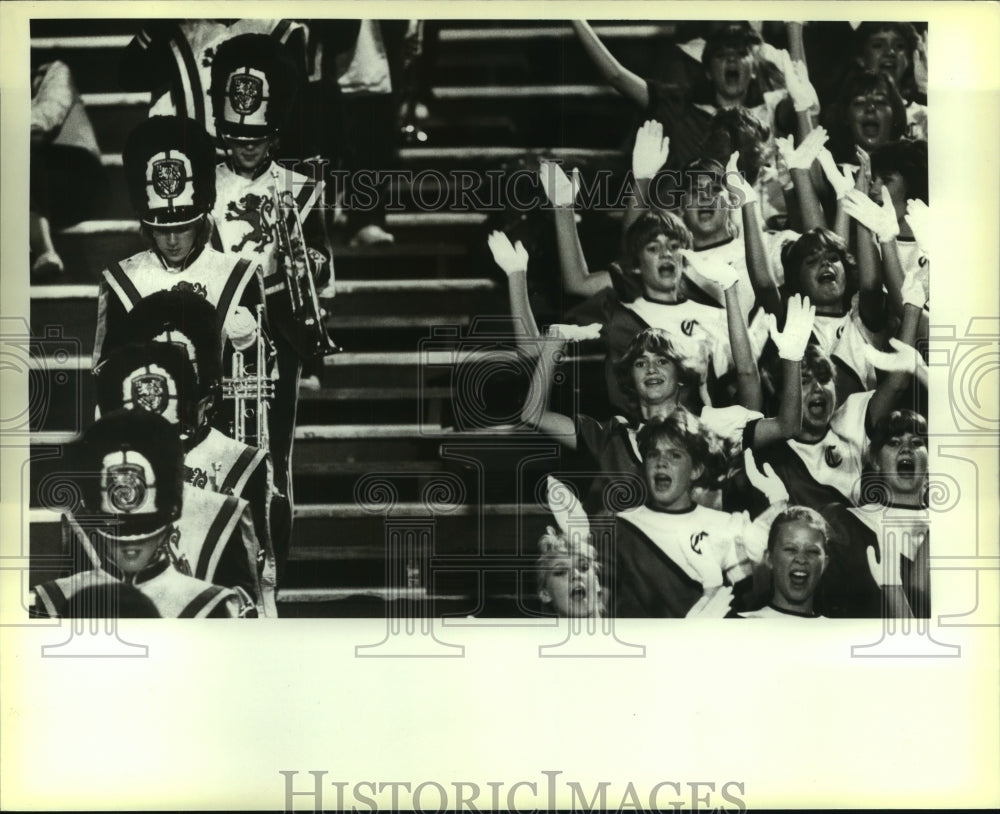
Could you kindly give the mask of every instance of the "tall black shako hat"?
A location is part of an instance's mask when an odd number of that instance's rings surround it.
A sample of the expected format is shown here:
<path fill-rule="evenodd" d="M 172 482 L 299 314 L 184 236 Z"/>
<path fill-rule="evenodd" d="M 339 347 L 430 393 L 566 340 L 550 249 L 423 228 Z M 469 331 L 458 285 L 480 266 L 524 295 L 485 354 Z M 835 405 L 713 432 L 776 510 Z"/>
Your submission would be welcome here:
<path fill-rule="evenodd" d="M 212 209 L 216 200 L 215 179 L 215 148 L 211 138 L 199 123 L 190 118 L 171 116 L 156 116 L 141 123 L 130 133 L 123 152 L 123 162 L 132 206 L 143 222 L 151 226 L 182 226 L 193 222 Z"/>
<path fill-rule="evenodd" d="M 223 374 L 221 327 L 218 312 L 206 299 L 191 291 L 172 290 L 156 292 L 140 300 L 126 317 L 121 333 L 123 342 L 165 342 L 183 345 L 195 369 L 198 383 L 197 391 L 199 398 L 212 394 L 219 385 Z"/>
<path fill-rule="evenodd" d="M 73 455 L 80 478 L 79 483 L 84 510 L 91 515 L 107 517 L 109 521 L 119 524 L 120 532 L 125 534 L 148 533 L 178 519 L 181 515 L 183 488 L 183 448 L 177 429 L 161 416 L 146 411 L 118 410 L 104 416 L 88 428 L 73 448 Z"/>
<path fill-rule="evenodd" d="M 225 41 L 218 47 L 212 63 L 210 92 L 217 133 L 231 139 L 258 139 L 273 135 L 282 128 L 291 109 L 301 78 L 295 63 L 280 43 L 271 36 L 263 34 L 244 34 Z"/>
<path fill-rule="evenodd" d="M 163 416 L 172 424 L 179 427 L 182 434 L 189 435 L 197 430 L 197 394 L 198 383 L 194 367 L 185 348 L 166 342 L 136 342 L 120 346 L 95 369 L 95 382 L 98 407 L 103 415 L 119 409 L 141 410 Z"/>

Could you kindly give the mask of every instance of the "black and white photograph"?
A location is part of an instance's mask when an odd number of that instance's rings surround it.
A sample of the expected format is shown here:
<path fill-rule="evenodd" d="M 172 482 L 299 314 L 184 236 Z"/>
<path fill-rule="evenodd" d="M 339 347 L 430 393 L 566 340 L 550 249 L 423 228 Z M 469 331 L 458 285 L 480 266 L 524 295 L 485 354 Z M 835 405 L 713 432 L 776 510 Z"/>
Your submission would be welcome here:
<path fill-rule="evenodd" d="M 139 808 L 716 810 L 997 803 L 996 629 L 1000 624 L 997 535 L 1000 362 L 996 247 L 998 66 L 982 32 L 999 30 L 996 9 L 951 3 L 952 15 L 917 4 L 715 4 L 637 5 L 613 20 L 609 4 L 500 5 L 404 4 L 219 4 L 223 18 L 183 18 L 191 3 L 138 6 L 12 3 L 4 33 L 3 434 L 3 655 L 33 660 L 50 687 L 64 668 L 82 702 L 102 682 L 157 681 L 157 693 L 126 697 L 139 745 L 161 728 L 233 729 L 235 753 L 207 743 L 154 774 L 119 743 L 107 754 L 137 767 L 121 796 L 95 790 L 94 808 L 137 806 L 133 781 L 219 765 L 217 787 L 205 776 L 139 801 Z M 90 808 L 68 793 L 78 769 L 58 768 L 49 799 L 20 756 L 14 808 Z M 814 740 L 830 720 L 837 766 L 855 765 L 854 785 L 823 775 L 777 730 Z M 799 779 L 783 789 L 768 757 L 713 753 L 756 728 Z M 911 759 L 905 772 L 863 739 L 892 719 Z M 629 761 L 678 724 L 695 745 Z M 257 728 L 269 745 L 247 760 L 246 787 L 231 784 Z M 590 736 L 565 708 L 598 700 Z M 150 676 L 199 676 L 214 664 L 209 684 L 165 685 Z M 982 698 L 961 726 L 948 708 Z M 937 778 L 912 770 L 947 752 Z M 946 678 L 964 689 L 935 709 Z M 895 771 L 889 790 L 878 790 L 878 765 Z M 546 751 L 544 730 L 562 722 L 562 736 Z M 231 622 L 135 622 L 157 617 Z"/>
<path fill-rule="evenodd" d="M 31 315 L 34 336 L 53 324 L 82 352 L 57 364 L 41 349 L 32 442 L 32 552 L 41 558 L 32 612 L 61 617 L 78 592 L 123 582 L 138 588 L 180 572 L 192 601 L 161 598 L 161 616 L 520 615 L 679 617 L 701 614 L 806 617 L 929 616 L 926 390 L 919 380 L 929 326 L 927 25 L 912 22 L 812 23 L 705 21 L 609 25 L 443 20 L 36 20 L 32 22 Z M 591 517 L 614 533 L 594 540 Z M 900 538 L 885 549 L 888 520 Z M 61 553 L 74 573 L 54 573 Z"/>

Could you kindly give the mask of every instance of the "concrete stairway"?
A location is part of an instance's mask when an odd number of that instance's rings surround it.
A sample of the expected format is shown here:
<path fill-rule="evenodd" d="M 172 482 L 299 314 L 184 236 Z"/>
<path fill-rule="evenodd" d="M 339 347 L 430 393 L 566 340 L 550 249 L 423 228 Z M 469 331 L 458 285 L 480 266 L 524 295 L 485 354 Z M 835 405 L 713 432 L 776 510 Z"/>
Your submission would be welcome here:
<path fill-rule="evenodd" d="M 339 290 L 329 322 L 344 354 L 327 359 L 320 391 L 302 391 L 294 459 L 296 518 L 291 565 L 280 597 L 283 616 L 377 616 L 417 600 L 422 613 L 512 615 L 530 613 L 533 585 L 532 563 L 539 534 L 551 519 L 539 505 L 544 473 L 570 468 L 552 441 L 512 428 L 530 371 L 513 355 L 505 280 L 484 249 L 487 230 L 510 220 L 510 212 L 419 211 L 431 188 L 402 182 L 394 189 L 402 206 L 388 218 L 398 243 L 386 249 L 350 249 L 339 234 L 334 248 Z M 114 192 L 108 210 L 56 236 L 68 270 L 58 279 L 31 287 L 32 464 L 30 506 L 32 584 L 61 570 L 58 513 L 62 447 L 93 419 L 94 403 L 89 368 L 96 312 L 96 286 L 102 267 L 143 247 L 124 189 L 120 153 L 129 128 L 145 117 L 146 96 L 118 92 L 117 57 L 132 35 L 135 21 L 35 21 L 31 48 L 41 59 L 59 58 L 70 65 L 94 122 Z M 494 170 L 515 166 L 525 155 L 552 154 L 573 164 L 624 170 L 622 147 L 635 116 L 626 103 L 599 82 L 566 23 L 445 21 L 434 69 L 427 144 L 398 151 L 402 169 L 440 171 L 426 184 L 448 187 L 450 170 Z M 610 24 L 599 28 L 611 48 L 639 73 L 653 70 L 669 25 Z M 589 258 L 614 258 L 619 225 L 613 216 L 588 214 L 582 232 Z M 569 411 L 581 378 L 600 379 L 600 361 L 587 347 L 578 370 L 554 397 Z"/>

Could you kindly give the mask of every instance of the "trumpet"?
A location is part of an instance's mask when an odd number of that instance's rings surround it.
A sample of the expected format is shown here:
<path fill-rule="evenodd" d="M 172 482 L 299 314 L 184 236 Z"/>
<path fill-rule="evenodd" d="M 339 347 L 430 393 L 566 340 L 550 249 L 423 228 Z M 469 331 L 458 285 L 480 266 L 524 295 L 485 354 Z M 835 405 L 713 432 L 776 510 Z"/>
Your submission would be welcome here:
<path fill-rule="evenodd" d="M 236 440 L 265 450 L 269 449 L 268 417 L 271 400 L 275 393 L 275 376 L 267 374 L 269 360 L 274 354 L 274 349 L 263 329 L 263 305 L 259 303 L 256 307 L 257 332 L 256 347 L 256 372 L 250 373 L 243 351 L 234 351 L 232 359 L 232 376 L 222 378 L 222 400 L 234 400 L 234 420 L 232 426 L 232 437 Z M 252 433 L 248 436 L 252 421 Z"/>
<path fill-rule="evenodd" d="M 284 333 L 299 357 L 304 359 L 329 356 L 342 350 L 327 333 L 323 320 L 325 312 L 320 306 L 298 207 L 289 191 L 278 192 L 281 181 L 277 168 L 271 166 L 279 262 L 283 266 L 293 325 Z"/>

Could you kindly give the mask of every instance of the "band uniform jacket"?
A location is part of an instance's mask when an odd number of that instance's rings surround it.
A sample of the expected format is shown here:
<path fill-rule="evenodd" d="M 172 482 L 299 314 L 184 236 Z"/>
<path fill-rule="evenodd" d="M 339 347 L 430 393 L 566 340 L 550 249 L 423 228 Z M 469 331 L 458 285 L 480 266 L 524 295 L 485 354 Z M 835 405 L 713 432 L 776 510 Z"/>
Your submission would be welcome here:
<path fill-rule="evenodd" d="M 181 573 L 174 568 L 166 558 L 162 557 L 132 577 L 123 579 L 102 569 L 88 570 L 38 585 L 34 588 L 36 600 L 31 615 L 37 617 L 63 618 L 68 601 L 77 593 L 85 588 L 118 582 L 125 582 L 133 585 L 151 600 L 160 616 L 167 618 L 233 618 L 241 616 L 242 602 L 237 592 Z"/>
<path fill-rule="evenodd" d="M 270 525 L 270 508 L 274 487 L 271 463 L 266 451 L 237 441 L 213 428 L 206 428 L 202 438 L 184 455 L 184 480 L 195 487 L 224 495 L 233 495 L 247 500 L 257 540 L 260 544 L 260 560 L 257 564 L 257 572 L 260 580 L 262 615 L 276 617 L 275 592 L 275 556 Z"/>
<path fill-rule="evenodd" d="M 123 318 L 141 299 L 162 290 L 190 290 L 205 298 L 218 312 L 218 327 L 225 340 L 225 320 L 239 304 L 252 309 L 261 298 L 259 284 L 254 277 L 258 269 L 249 261 L 224 254 L 205 245 L 198 256 L 185 268 L 180 270 L 168 269 L 154 251 L 148 250 L 111 265 L 103 271 L 99 290 L 98 313 L 93 362 L 95 366 L 101 359 L 105 345 L 113 350 Z"/>
<path fill-rule="evenodd" d="M 174 525 L 180 533 L 178 549 L 192 576 L 225 587 L 242 589 L 259 604 L 261 595 L 257 567 L 260 556 L 260 544 L 257 539 L 247 501 L 241 498 L 212 493 L 184 483 L 182 515 Z M 64 550 L 70 550 L 75 545 L 82 546 L 85 556 L 96 569 L 105 567 L 100 554 L 78 518 L 68 514 L 63 516 Z"/>
<path fill-rule="evenodd" d="M 285 223 L 289 236 L 297 235 L 295 212 L 300 222 L 315 283 L 318 289 L 332 279 L 332 251 L 325 225 L 325 190 L 323 181 L 269 162 L 254 179 L 241 177 L 224 163 L 216 167 L 216 202 L 213 214 L 222 251 L 234 253 L 262 268 L 264 295 L 267 303 L 269 324 L 273 331 L 285 333 L 292 315 L 285 296 L 279 296 L 286 288 L 283 254 L 276 225 L 275 191 L 289 208 Z M 272 169 L 278 173 L 277 186 L 272 174 Z M 317 173 L 323 165 L 316 164 Z"/>
<path fill-rule="evenodd" d="M 270 452 L 274 467 L 276 487 L 292 504 L 290 458 L 293 443 L 299 378 L 303 355 L 301 322 L 295 318 L 287 288 L 283 255 L 278 246 L 276 189 L 289 209 L 285 222 L 290 237 L 296 234 L 295 212 L 301 224 L 306 248 L 317 288 L 332 277 L 332 252 L 326 232 L 323 182 L 285 168 L 274 162 L 267 162 L 254 179 L 248 179 L 234 173 L 225 162 L 216 167 L 216 202 L 213 214 L 221 249 L 239 255 L 261 268 L 268 334 L 274 340 L 277 381 L 268 421 L 270 432 Z M 214 424 L 226 431 L 225 421 L 228 415 L 220 412 Z M 272 168 L 278 172 L 277 186 L 271 174 Z M 286 544 L 276 539 L 278 547 Z"/>
<path fill-rule="evenodd" d="M 127 90 L 149 90 L 152 98 L 149 115 L 185 115 L 198 121 L 210 135 L 215 136 L 215 123 L 209 94 L 212 62 L 218 46 L 226 40 L 245 34 L 268 34 L 283 44 L 302 71 L 307 71 L 306 56 L 309 37 L 308 27 L 300 23 L 284 19 L 240 19 L 229 22 L 211 19 L 155 20 L 141 30 L 127 47 L 121 63 L 122 87 Z"/>

